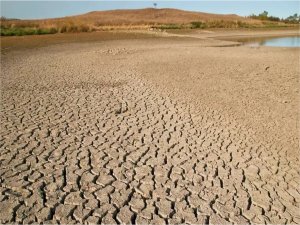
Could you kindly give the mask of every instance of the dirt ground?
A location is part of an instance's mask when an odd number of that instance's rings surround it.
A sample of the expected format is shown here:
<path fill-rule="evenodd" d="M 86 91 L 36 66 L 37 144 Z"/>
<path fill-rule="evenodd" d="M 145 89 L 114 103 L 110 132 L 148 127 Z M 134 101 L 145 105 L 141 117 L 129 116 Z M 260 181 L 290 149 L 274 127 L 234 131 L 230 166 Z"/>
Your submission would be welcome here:
<path fill-rule="evenodd" d="M 299 224 L 300 181 L 299 168 L 299 124 L 298 120 L 299 100 L 299 48 L 284 48 L 233 46 L 237 42 L 218 40 L 222 36 L 259 35 L 240 31 L 231 34 L 225 31 L 203 31 L 190 34 L 144 34 L 135 38 L 129 37 L 111 40 L 98 38 L 92 40 L 69 43 L 51 41 L 43 45 L 43 39 L 52 37 L 28 37 L 9 39 L 1 38 L 1 71 L 0 148 L 0 223 L 97 223 L 176 224 L 180 223 L 197 224 L 248 224 L 252 223 Z M 14 45 L 24 39 L 33 44 L 28 49 L 24 44 Z M 259 34 L 270 35 L 266 30 Z"/>

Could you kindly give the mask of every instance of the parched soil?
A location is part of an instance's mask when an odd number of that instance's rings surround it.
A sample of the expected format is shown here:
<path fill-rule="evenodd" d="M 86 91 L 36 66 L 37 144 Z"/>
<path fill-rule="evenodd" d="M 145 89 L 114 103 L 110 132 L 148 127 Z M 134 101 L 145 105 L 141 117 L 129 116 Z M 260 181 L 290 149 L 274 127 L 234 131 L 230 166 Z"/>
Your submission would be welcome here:
<path fill-rule="evenodd" d="M 180 223 L 197 224 L 248 224 L 253 223 L 300 224 L 299 206 L 300 198 L 299 152 L 298 135 L 299 53 L 297 49 L 252 48 L 244 46 L 236 47 L 216 47 L 228 42 L 204 38 L 196 39 L 154 38 L 152 39 L 127 40 L 65 44 L 21 51 L 15 50 L 2 55 L 1 70 L 0 147 L 0 223 L 97 223 L 176 224 Z"/>

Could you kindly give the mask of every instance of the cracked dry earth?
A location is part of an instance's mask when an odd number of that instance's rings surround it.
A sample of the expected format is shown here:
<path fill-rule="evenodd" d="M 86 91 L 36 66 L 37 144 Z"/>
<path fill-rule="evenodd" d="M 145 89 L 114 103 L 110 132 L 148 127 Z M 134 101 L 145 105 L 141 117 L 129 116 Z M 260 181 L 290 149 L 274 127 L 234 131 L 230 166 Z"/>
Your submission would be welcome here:
<path fill-rule="evenodd" d="M 172 96 L 141 75 L 138 69 L 143 62 L 143 54 L 153 54 L 163 46 L 183 51 L 184 42 L 165 42 L 121 41 L 90 44 L 73 44 L 48 47 L 20 52 L 16 51 L 2 56 L 1 69 L 1 96 L 0 207 L 0 223 L 73 223 L 172 224 L 184 223 L 191 224 L 247 224 L 252 223 L 295 224 L 300 223 L 299 210 L 299 162 L 297 156 L 289 157 L 289 150 L 257 138 L 251 130 L 223 115 L 213 108 L 206 107 L 200 108 Z"/>

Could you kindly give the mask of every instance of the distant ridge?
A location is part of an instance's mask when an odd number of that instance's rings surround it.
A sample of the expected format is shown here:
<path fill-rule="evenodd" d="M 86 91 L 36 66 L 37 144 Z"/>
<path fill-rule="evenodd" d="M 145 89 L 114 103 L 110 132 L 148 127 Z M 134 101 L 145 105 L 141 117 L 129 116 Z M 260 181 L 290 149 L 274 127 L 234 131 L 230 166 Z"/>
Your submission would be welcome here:
<path fill-rule="evenodd" d="M 81 19 L 89 23 L 95 22 L 102 23 L 106 25 L 129 25 L 152 24 L 165 24 L 169 23 L 176 24 L 184 24 L 196 21 L 222 20 L 226 21 L 237 20 L 241 21 L 250 20 L 243 17 L 233 14 L 227 15 L 206 13 L 181 10 L 177 9 L 165 8 L 160 9 L 150 8 L 146 8 L 144 9 L 117 10 L 99 11 L 94 11 L 84 14 L 76 16 L 65 17 L 62 19 Z M 60 20 L 63 18 L 53 19 L 56 20 Z"/>
<path fill-rule="evenodd" d="M 145 8 L 143 9 L 130 9 L 99 11 L 94 11 L 79 15 L 48 19 L 24 20 L 9 20 L 1 19 L 1 27 L 2 25 L 1 35 L 8 35 L 39 34 L 73 32 L 85 32 L 102 30 L 135 29 L 158 29 L 162 30 L 166 29 L 213 28 L 241 28 L 283 26 L 285 23 L 258 20 L 240 16 L 233 14 L 229 14 L 225 15 L 181 10 L 177 9 L 165 8 L 160 9 L 152 8 Z"/>

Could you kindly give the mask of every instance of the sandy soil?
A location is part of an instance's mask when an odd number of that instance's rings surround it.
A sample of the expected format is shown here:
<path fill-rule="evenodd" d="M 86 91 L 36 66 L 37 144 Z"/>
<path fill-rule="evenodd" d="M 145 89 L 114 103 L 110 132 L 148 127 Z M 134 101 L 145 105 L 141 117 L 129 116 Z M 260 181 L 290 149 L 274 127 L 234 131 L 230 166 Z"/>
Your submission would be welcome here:
<path fill-rule="evenodd" d="M 243 224 L 253 223 L 300 224 L 299 205 L 299 139 L 298 134 L 299 50 L 291 48 L 244 47 L 228 47 L 233 43 L 206 37 L 186 38 L 167 37 L 163 38 L 120 40 L 80 43 L 62 44 L 34 49 L 4 51 L 1 62 L 1 77 L 0 202 L 0 223 L 12 222 L 25 223 L 35 222 L 54 223 L 133 223 L 174 224 L 178 223 Z"/>

